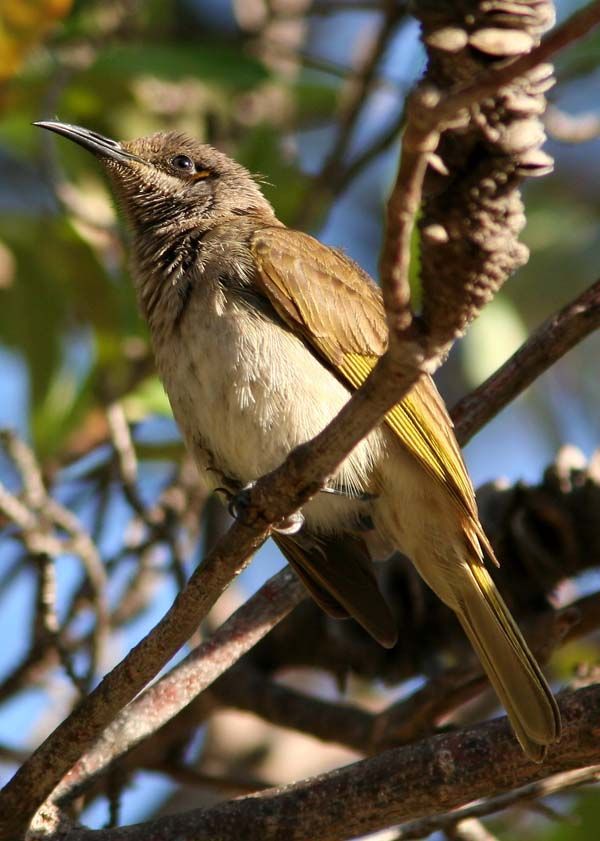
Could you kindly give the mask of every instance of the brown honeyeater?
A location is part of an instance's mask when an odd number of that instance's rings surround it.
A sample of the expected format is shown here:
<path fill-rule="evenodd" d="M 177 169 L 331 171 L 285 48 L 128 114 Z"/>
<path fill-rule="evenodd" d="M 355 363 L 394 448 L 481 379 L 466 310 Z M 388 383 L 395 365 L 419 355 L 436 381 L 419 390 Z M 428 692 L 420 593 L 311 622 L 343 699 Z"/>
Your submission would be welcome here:
<path fill-rule="evenodd" d="M 120 143 L 83 128 L 54 121 L 39 124 L 90 150 L 104 166 L 131 231 L 132 267 L 139 305 L 148 323 L 158 370 L 187 447 L 208 484 L 241 489 L 278 466 L 291 450 L 321 432 L 366 378 L 387 345 L 387 327 L 380 291 L 373 281 L 346 255 L 280 223 L 252 176 L 228 156 L 179 132 L 164 133 Z M 483 556 L 496 560 L 478 518 L 474 493 L 445 406 L 432 380 L 426 376 L 347 457 L 327 488 L 305 504 L 297 530 L 275 532 L 275 540 L 316 601 L 333 617 L 351 616 L 385 647 L 396 643 L 396 626 L 373 573 L 372 560 L 402 550 L 435 593 L 455 612 L 506 711 L 526 755 L 541 762 L 547 747 L 560 737 L 558 707 L 540 669 L 486 569 Z"/>

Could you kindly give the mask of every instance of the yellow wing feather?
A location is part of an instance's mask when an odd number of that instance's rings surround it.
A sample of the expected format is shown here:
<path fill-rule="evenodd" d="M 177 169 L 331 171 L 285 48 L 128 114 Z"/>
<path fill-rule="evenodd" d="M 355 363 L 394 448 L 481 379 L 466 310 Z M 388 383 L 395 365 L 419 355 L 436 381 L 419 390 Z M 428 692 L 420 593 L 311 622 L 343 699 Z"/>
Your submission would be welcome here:
<path fill-rule="evenodd" d="M 255 235 L 254 246 L 260 281 L 272 304 L 283 319 L 306 340 L 341 379 L 354 388 L 361 387 L 387 346 L 387 327 L 380 291 L 369 277 L 348 257 L 323 245 L 308 235 L 286 229 L 269 229 L 267 239 L 260 233 Z M 464 516 L 465 535 L 479 556 L 481 546 L 495 563 L 494 553 L 479 523 L 473 488 L 452 429 L 452 423 L 445 406 L 431 378 L 425 376 L 386 416 L 386 424 L 397 436 L 402 444 L 427 472 L 444 486 Z"/>
<path fill-rule="evenodd" d="M 431 475 L 448 487 L 457 500 L 471 517 L 475 514 L 473 489 L 460 452 L 451 435 L 443 434 L 450 421 L 440 400 L 435 401 L 434 408 L 430 405 L 433 395 L 437 396 L 432 383 L 425 395 L 418 385 L 400 402 L 394 406 L 386 416 L 386 423 L 397 435 L 403 444 Z M 378 358 L 348 354 L 339 369 L 350 384 L 357 388 L 363 383 L 376 363 Z"/>

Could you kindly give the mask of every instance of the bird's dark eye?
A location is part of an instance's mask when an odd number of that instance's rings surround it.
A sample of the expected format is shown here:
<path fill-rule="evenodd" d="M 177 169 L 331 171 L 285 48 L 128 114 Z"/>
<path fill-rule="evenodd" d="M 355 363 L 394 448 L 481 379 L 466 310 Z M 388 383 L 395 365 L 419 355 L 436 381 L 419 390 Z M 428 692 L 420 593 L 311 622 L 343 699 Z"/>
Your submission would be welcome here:
<path fill-rule="evenodd" d="M 194 162 L 191 158 L 186 155 L 180 154 L 172 158 L 170 163 L 173 168 L 181 172 L 191 173 L 195 171 L 195 166 Z"/>

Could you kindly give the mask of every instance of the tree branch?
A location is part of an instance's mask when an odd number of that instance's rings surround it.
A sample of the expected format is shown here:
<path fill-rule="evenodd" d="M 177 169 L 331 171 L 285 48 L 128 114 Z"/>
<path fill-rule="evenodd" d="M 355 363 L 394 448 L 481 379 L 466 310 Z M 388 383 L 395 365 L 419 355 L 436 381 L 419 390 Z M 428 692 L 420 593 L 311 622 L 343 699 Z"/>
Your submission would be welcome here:
<path fill-rule="evenodd" d="M 344 183 L 346 168 L 344 161 L 358 121 L 374 84 L 377 69 L 393 37 L 399 24 L 407 15 L 407 10 L 394 0 L 388 0 L 380 5 L 383 17 L 376 36 L 369 45 L 368 51 L 363 60 L 361 69 L 349 83 L 350 88 L 337 124 L 337 135 L 319 172 L 310 185 L 310 190 L 295 221 L 299 227 L 306 227 L 323 200 L 324 196 L 331 195 Z"/>
<path fill-rule="evenodd" d="M 336 742 L 366 755 L 411 742 L 430 734 L 457 709 L 481 693 L 488 683 L 479 663 L 470 658 L 460 666 L 445 671 L 408 696 L 375 714 L 349 703 L 335 703 L 311 697 L 273 681 L 265 674 L 244 661 L 214 683 L 210 691 L 222 704 L 253 713 L 275 725 L 301 731 L 328 742 Z M 564 638 L 575 639 L 598 627 L 600 620 L 598 609 L 599 599 L 597 595 L 578 601 L 564 609 L 541 614 L 528 624 L 527 636 L 532 649 L 542 662 L 549 658 L 553 650 Z M 578 620 L 584 620 L 581 628 Z"/>
<path fill-rule="evenodd" d="M 458 402 L 451 412 L 458 441 L 463 446 L 485 425 L 559 359 L 592 332 L 600 327 L 600 279 L 588 289 L 544 322 L 510 358 L 501 367 L 476 389 Z"/>
<path fill-rule="evenodd" d="M 306 595 L 305 589 L 290 569 L 286 568 L 271 578 L 246 602 L 207 640 L 190 653 L 186 658 L 123 710 L 107 728 L 91 749 L 82 757 L 61 782 L 53 795 L 54 799 L 77 797 L 82 787 L 88 787 L 92 779 L 103 771 L 117 758 L 129 751 L 168 722 L 237 661 L 298 604 Z"/>
<path fill-rule="evenodd" d="M 206 841 L 227 841 L 241 836 L 247 841 L 278 841 L 283 837 L 293 841 L 317 838 L 321 841 L 343 841 L 419 817 L 448 811 L 483 796 L 497 796 L 557 773 L 597 763 L 600 698 L 600 686 L 592 686 L 561 696 L 560 705 L 564 728 L 561 742 L 551 748 L 543 765 L 533 764 L 525 758 L 511 734 L 506 719 L 495 720 L 475 727 L 438 736 L 381 754 L 312 779 L 231 801 L 207 810 L 197 810 L 121 829 L 94 831 L 76 828 L 66 835 L 66 841 L 143 841 L 170 841 L 175 837 Z"/>

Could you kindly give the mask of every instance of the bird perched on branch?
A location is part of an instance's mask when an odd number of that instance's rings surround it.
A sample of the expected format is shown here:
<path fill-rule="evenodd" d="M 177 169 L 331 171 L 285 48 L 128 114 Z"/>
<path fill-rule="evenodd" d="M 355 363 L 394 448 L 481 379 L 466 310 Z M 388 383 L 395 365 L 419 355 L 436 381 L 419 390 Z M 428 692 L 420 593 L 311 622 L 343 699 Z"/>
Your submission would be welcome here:
<path fill-rule="evenodd" d="M 379 288 L 351 259 L 305 234 L 284 227 L 249 172 L 224 154 L 175 131 L 120 143 L 83 128 L 57 122 L 39 122 L 40 126 L 64 136 L 92 152 L 105 167 L 132 234 L 132 268 L 140 308 L 148 323 L 159 373 L 186 445 L 210 485 L 224 485 L 236 494 L 262 475 L 276 468 L 293 448 L 318 434 L 364 381 L 387 346 L 387 327 Z M 385 647 L 396 643 L 396 626 L 373 573 L 372 558 L 402 550 L 436 594 L 455 612 L 509 716 L 517 737 L 528 757 L 541 762 L 548 745 L 559 739 L 560 721 L 557 706 L 542 673 L 484 565 L 484 557 L 496 559 L 479 521 L 473 490 L 443 403 L 431 379 L 425 377 L 348 456 L 326 489 L 308 502 L 292 525 L 275 533 L 275 541 L 319 605 L 334 617 L 352 617 Z"/>

